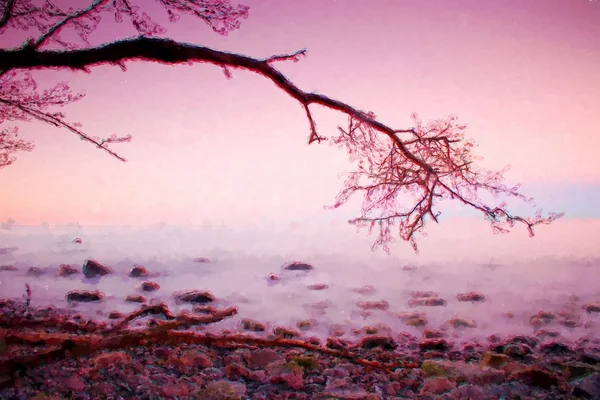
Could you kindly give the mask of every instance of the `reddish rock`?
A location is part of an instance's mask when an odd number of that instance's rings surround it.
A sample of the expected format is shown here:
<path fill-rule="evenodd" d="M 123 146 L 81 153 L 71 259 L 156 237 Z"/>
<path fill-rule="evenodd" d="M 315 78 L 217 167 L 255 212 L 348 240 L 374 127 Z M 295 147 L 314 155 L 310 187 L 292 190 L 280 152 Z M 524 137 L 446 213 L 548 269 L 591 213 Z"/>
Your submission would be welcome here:
<path fill-rule="evenodd" d="M 408 303 L 410 307 L 425 306 L 433 307 L 434 306 L 444 306 L 446 305 L 446 301 L 444 299 L 435 297 L 424 297 L 422 298 L 417 298 L 411 299 Z"/>
<path fill-rule="evenodd" d="M 273 330 L 273 334 L 277 337 L 282 338 L 296 338 L 300 336 L 300 333 L 292 329 L 285 327 L 280 326 L 276 326 Z"/>
<path fill-rule="evenodd" d="M 72 302 L 72 301 L 79 302 L 84 302 L 99 301 L 105 297 L 104 293 L 97 291 L 75 290 L 69 292 L 65 295 L 67 301 Z"/>
<path fill-rule="evenodd" d="M 192 311 L 195 313 L 204 314 L 213 314 L 218 311 L 215 307 L 204 305 L 196 305 L 192 307 Z"/>
<path fill-rule="evenodd" d="M 144 266 L 138 265 L 134 265 L 130 271 L 129 273 L 129 277 L 135 277 L 133 278 L 142 277 L 148 277 L 149 275 L 148 271 L 147 270 Z"/>
<path fill-rule="evenodd" d="M 385 350 L 392 350 L 398 347 L 398 346 L 394 339 L 390 337 L 386 336 L 369 336 L 360 340 L 358 344 L 361 348 L 368 349 L 372 349 L 376 347 L 381 348 Z"/>
<path fill-rule="evenodd" d="M 485 297 L 482 293 L 476 292 L 470 292 L 466 293 L 462 293 L 457 295 L 457 300 L 460 302 L 481 302 L 485 301 Z"/>
<path fill-rule="evenodd" d="M 380 301 L 362 301 L 357 303 L 357 306 L 362 309 L 367 310 L 378 310 L 385 311 L 389 310 L 389 304 L 386 300 L 382 300 Z"/>
<path fill-rule="evenodd" d="M 348 378 L 334 380 L 327 384 L 323 392 L 323 396 L 328 397 L 332 397 L 338 399 L 354 399 L 356 400 L 363 399 L 365 400 L 370 398 L 374 399 L 371 394 L 357 384 L 354 383 Z"/>
<path fill-rule="evenodd" d="M 240 321 L 240 325 L 243 330 L 251 331 L 256 332 L 262 332 L 266 330 L 266 325 L 260 322 L 251 319 L 245 318 Z"/>
<path fill-rule="evenodd" d="M 83 273 L 86 278 L 101 277 L 112 273 L 112 269 L 109 267 L 93 259 L 88 259 L 84 262 L 83 269 Z"/>
<path fill-rule="evenodd" d="M 588 313 L 600 313 L 600 302 L 596 302 L 594 303 L 585 304 L 583 307 L 583 309 Z"/>
<path fill-rule="evenodd" d="M 45 269 L 44 269 L 37 267 L 30 267 L 26 273 L 27 276 L 38 277 L 39 277 L 45 273 Z"/>
<path fill-rule="evenodd" d="M 439 294 L 435 292 L 431 291 L 414 291 L 411 293 L 411 297 L 414 298 L 438 298 L 439 296 Z"/>
<path fill-rule="evenodd" d="M 215 299 L 214 295 L 210 291 L 204 290 L 188 290 L 184 291 L 176 292 L 173 296 L 177 303 L 209 303 L 214 301 Z"/>
<path fill-rule="evenodd" d="M 160 288 L 159 284 L 155 282 L 147 281 L 145 281 L 140 284 L 140 290 L 144 291 L 145 292 L 151 292 L 159 290 Z"/>
<path fill-rule="evenodd" d="M 205 257 L 200 257 L 193 259 L 193 262 L 196 263 L 210 263 L 210 259 L 209 259 Z"/>
<path fill-rule="evenodd" d="M 298 390 L 304 388 L 303 373 L 303 368 L 293 361 L 287 363 L 284 359 L 270 363 L 267 367 L 267 373 L 270 379 L 270 382 L 275 384 L 282 383 L 293 389 Z"/>
<path fill-rule="evenodd" d="M 455 328 L 473 328 L 477 327 L 477 325 L 475 321 L 465 319 L 463 318 L 455 317 L 448 321 L 448 325 L 449 324 Z"/>
<path fill-rule="evenodd" d="M 314 266 L 308 263 L 299 261 L 293 261 L 295 262 L 290 262 L 285 264 L 281 266 L 281 269 L 287 271 L 310 271 L 314 269 Z"/>
<path fill-rule="evenodd" d="M 482 355 L 480 362 L 480 366 L 489 367 L 497 369 L 501 368 L 512 360 L 505 354 L 500 354 L 493 352 L 487 352 Z"/>
<path fill-rule="evenodd" d="M 122 313 L 117 311 L 113 311 L 108 314 L 108 318 L 111 319 L 119 319 L 123 317 L 123 315 Z"/>
<path fill-rule="evenodd" d="M 275 361 L 283 360 L 283 357 L 278 353 L 271 349 L 266 348 L 251 352 L 247 357 L 246 361 L 249 367 L 257 369 L 263 369 L 269 364 Z"/>
<path fill-rule="evenodd" d="M 442 338 L 444 337 L 444 333 L 443 332 L 426 329 L 422 334 L 423 338 L 427 339 Z"/>
<path fill-rule="evenodd" d="M 449 345 L 447 341 L 442 338 L 438 338 L 440 339 L 429 339 L 421 340 L 418 344 L 419 348 L 424 351 L 429 350 L 439 350 L 444 351 L 449 349 Z"/>
<path fill-rule="evenodd" d="M 560 376 L 550 371 L 544 370 L 538 367 L 530 367 L 528 366 L 524 368 L 513 372 L 510 377 L 511 379 L 518 380 L 531 386 L 534 386 L 549 390 L 553 387 L 558 387 L 561 382 Z"/>
<path fill-rule="evenodd" d="M 307 286 L 307 287 L 309 290 L 313 290 L 317 291 L 327 289 L 329 286 L 326 284 L 322 284 L 322 283 L 320 284 L 312 284 Z"/>
<path fill-rule="evenodd" d="M 447 392 L 455 388 L 456 388 L 456 384 L 447 379 L 443 378 L 433 378 L 424 382 L 419 395 L 430 394 L 439 395 Z"/>
<path fill-rule="evenodd" d="M 541 338 L 539 339 L 551 338 L 555 338 L 560 336 L 560 334 L 558 331 L 551 329 L 544 328 L 539 330 L 535 333 L 536 337 Z"/>
<path fill-rule="evenodd" d="M 67 277 L 79 273 L 78 269 L 70 265 L 66 264 L 62 264 L 57 268 L 56 275 L 56 276 L 61 277 Z"/>
<path fill-rule="evenodd" d="M 376 289 L 372 286 L 371 285 L 367 285 L 359 288 L 355 288 L 351 290 L 354 292 L 363 295 L 371 295 L 375 293 L 376 293 Z"/>
<path fill-rule="evenodd" d="M 0 268 L 0 272 L 3 271 L 16 271 L 19 269 L 13 265 L 1 265 Z"/>
<path fill-rule="evenodd" d="M 144 296 L 140 295 L 128 295 L 125 299 L 126 302 L 143 303 L 147 300 L 146 299 Z"/>
<path fill-rule="evenodd" d="M 296 327 L 299 329 L 303 331 L 311 329 L 315 324 L 316 326 L 316 320 L 299 320 L 298 322 L 297 320 Z"/>
<path fill-rule="evenodd" d="M 71 377 L 67 378 L 64 382 L 65 386 L 69 389 L 75 392 L 79 392 L 84 390 L 86 386 L 82 379 L 77 375 L 72 375 Z"/>

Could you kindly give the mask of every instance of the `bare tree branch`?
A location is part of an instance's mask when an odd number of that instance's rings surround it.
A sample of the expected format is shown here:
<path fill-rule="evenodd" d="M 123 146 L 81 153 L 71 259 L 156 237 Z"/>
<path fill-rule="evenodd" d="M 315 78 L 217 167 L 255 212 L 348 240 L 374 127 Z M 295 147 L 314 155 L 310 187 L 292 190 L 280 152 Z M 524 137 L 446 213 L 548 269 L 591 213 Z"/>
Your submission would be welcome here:
<path fill-rule="evenodd" d="M 372 118 L 365 113 L 344 103 L 319 94 L 305 92 L 297 87 L 277 69 L 273 68 L 268 60 L 260 60 L 238 54 L 221 51 L 186 43 L 180 43 L 170 39 L 140 37 L 135 39 L 123 40 L 92 48 L 67 51 L 38 51 L 28 45 L 16 50 L 0 50 L 0 69 L 7 71 L 18 69 L 65 68 L 76 70 L 89 71 L 90 67 L 102 64 L 115 64 L 126 61 L 153 61 L 169 65 L 195 62 L 248 70 L 259 74 L 269 79 L 288 94 L 303 105 L 318 104 L 353 116 L 358 120 L 389 136 L 404 155 L 413 162 L 425 169 L 431 168 L 409 152 L 395 134 L 393 129 Z"/>
<path fill-rule="evenodd" d="M 3 8 L 0 8 L 2 15 L 0 19 L 0 29 L 4 28 L 7 24 L 12 14 L 14 6 L 16 0 L 4 0 L 4 4 Z"/>
<path fill-rule="evenodd" d="M 308 120 L 310 134 L 308 144 L 328 139 L 319 135 L 309 106 L 316 104 L 346 114 L 348 118 L 348 129 L 339 128 L 339 135 L 331 138 L 330 143 L 347 149 L 351 161 L 358 162 L 357 171 L 350 172 L 331 209 L 345 204 L 352 195 L 359 193 L 364 194 L 361 216 L 348 221 L 358 227 L 367 227 L 370 233 L 376 226 L 380 232 L 373 248 L 381 246 L 389 253 L 388 243 L 392 241 L 390 226 L 397 225 L 400 237 L 417 249 L 415 234 L 423 229 L 427 218 L 439 223 L 440 212 L 434 209 L 438 200 L 453 199 L 481 213 L 490 223 L 495 233 L 504 233 L 517 222 L 524 224 L 533 237 L 533 226 L 550 223 L 561 217 L 563 213 L 552 213 L 543 218 L 540 209 L 532 219 L 510 214 L 505 202 L 490 207 L 478 197 L 481 191 L 533 202 L 519 192 L 519 186 L 507 187 L 503 182 L 504 171 L 480 171 L 473 168 L 478 157 L 473 154 L 474 143 L 464 138 L 465 125 L 458 125 L 455 117 L 423 123 L 414 115 L 415 126 L 407 129 L 394 129 L 377 120 L 373 113 L 360 110 L 346 103 L 320 94 L 303 91 L 272 65 L 276 62 L 291 60 L 295 62 L 306 55 L 306 50 L 259 59 L 156 36 L 166 31 L 128 0 L 96 0 L 86 9 L 63 11 L 47 0 L 44 10 L 33 7 L 28 0 L 17 0 L 6 4 L 2 18 L 4 25 L 14 25 L 26 30 L 28 24 L 36 27 L 42 34 L 37 40 L 31 39 L 18 49 L 0 49 L 0 83 L 7 91 L 0 91 L 0 120 L 28 120 L 32 118 L 57 126 L 64 127 L 123 161 L 107 144 L 130 141 L 131 135 L 99 139 L 83 133 L 75 124 L 68 123 L 62 114 L 48 111 L 47 107 L 77 101 L 81 96 L 70 95 L 67 84 L 57 85 L 57 94 L 38 95 L 34 79 L 29 76 L 15 84 L 17 71 L 44 69 L 68 69 L 90 73 L 93 66 L 111 64 L 125 70 L 125 62 L 150 61 L 167 65 L 205 63 L 222 68 L 227 78 L 232 78 L 231 69 L 242 69 L 258 74 L 268 79 L 302 106 Z M 240 19 L 248 17 L 248 6 L 232 7 L 227 0 L 159 0 L 173 23 L 182 14 L 190 14 L 208 23 L 214 31 L 223 34 L 239 27 Z M 101 10 L 113 13 L 118 23 L 127 14 L 140 37 L 124 39 L 94 47 L 76 48 L 63 41 L 57 36 L 65 26 L 72 25 L 83 42 L 100 21 L 98 14 Z M 50 39 L 67 49 L 47 50 L 42 48 Z"/>

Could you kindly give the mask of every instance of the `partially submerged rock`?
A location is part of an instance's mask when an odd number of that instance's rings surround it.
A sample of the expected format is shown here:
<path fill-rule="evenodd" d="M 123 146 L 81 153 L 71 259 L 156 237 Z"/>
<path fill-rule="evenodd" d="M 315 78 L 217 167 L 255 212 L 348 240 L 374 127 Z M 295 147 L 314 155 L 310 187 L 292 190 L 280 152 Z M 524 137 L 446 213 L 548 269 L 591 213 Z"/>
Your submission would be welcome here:
<path fill-rule="evenodd" d="M 66 277 L 80 273 L 78 269 L 70 265 L 66 264 L 62 264 L 60 265 L 59 265 L 56 272 L 56 276 L 61 277 Z"/>
<path fill-rule="evenodd" d="M 273 335 L 278 338 L 282 338 L 289 339 L 296 338 L 301 336 L 299 332 L 284 326 L 277 326 L 273 328 Z"/>
<path fill-rule="evenodd" d="M 113 272 L 111 268 L 93 259 L 88 259 L 84 262 L 82 270 L 86 278 L 91 278 L 100 276 L 104 276 L 112 273 Z"/>
<path fill-rule="evenodd" d="M 588 313 L 600 313 L 600 302 L 595 302 L 593 303 L 585 304 L 583 307 L 584 310 Z"/>
<path fill-rule="evenodd" d="M 262 332 L 266 330 L 266 325 L 258 321 L 246 318 L 243 318 L 240 322 L 240 327 L 244 330 L 255 332 Z"/>
<path fill-rule="evenodd" d="M 93 291 L 81 290 L 75 290 L 67 293 L 65 297 L 67 301 L 72 302 L 83 302 L 100 301 L 105 297 L 104 293 L 97 290 Z"/>
<path fill-rule="evenodd" d="M 147 300 L 146 299 L 143 295 L 128 295 L 125 299 L 126 302 L 143 303 Z"/>
<path fill-rule="evenodd" d="M 386 300 L 383 300 L 379 301 L 362 301 L 357 303 L 358 307 L 364 310 L 378 310 L 385 311 L 389 310 L 389 304 Z"/>
<path fill-rule="evenodd" d="M 45 273 L 45 269 L 38 267 L 30 267 L 26 273 L 27 276 L 38 277 L 39 277 Z"/>
<path fill-rule="evenodd" d="M 485 297 L 482 293 L 476 292 L 470 292 L 466 293 L 462 293 L 457 295 L 457 300 L 460 302 L 483 302 L 485 301 Z"/>
<path fill-rule="evenodd" d="M 308 289 L 318 291 L 326 289 L 330 287 L 326 284 L 320 283 L 316 284 L 311 284 L 307 286 Z"/>
<path fill-rule="evenodd" d="M 13 265 L 1 265 L 0 268 L 0 272 L 3 271 L 16 271 L 19 269 Z"/>
<path fill-rule="evenodd" d="M 299 261 L 295 261 L 293 262 L 289 262 L 283 265 L 282 265 L 281 269 L 285 271 L 310 271 L 314 269 L 314 266 L 308 263 Z"/>
<path fill-rule="evenodd" d="M 213 302 L 215 300 L 215 296 L 211 292 L 207 290 L 187 290 L 174 293 L 173 297 L 177 303 L 201 303 L 201 304 Z"/>
<path fill-rule="evenodd" d="M 194 313 L 203 314 L 213 314 L 217 312 L 218 311 L 215 307 L 206 305 L 195 305 L 192 310 Z"/>
<path fill-rule="evenodd" d="M 475 321 L 462 318 L 458 317 L 454 317 L 448 321 L 449 324 L 455 328 L 473 328 L 477 327 L 477 325 Z"/>
<path fill-rule="evenodd" d="M 352 291 L 359 294 L 364 295 L 371 295 L 375 293 L 377 291 L 374 286 L 368 285 L 365 286 L 357 288 L 353 288 Z"/>
<path fill-rule="evenodd" d="M 549 324 L 550 323 L 556 319 L 556 315 L 555 314 L 550 312 L 541 311 L 536 314 L 530 317 L 529 323 L 533 326 L 537 327 L 545 324 Z"/>
<path fill-rule="evenodd" d="M 210 259 L 205 257 L 197 257 L 199 258 L 194 258 L 193 261 L 195 263 L 210 263 Z"/>
<path fill-rule="evenodd" d="M 431 307 L 436 306 L 444 306 L 448 303 L 444 299 L 435 297 L 425 297 L 421 298 L 415 298 L 410 300 L 408 304 L 410 307 L 425 306 Z"/>
<path fill-rule="evenodd" d="M 297 320 L 296 327 L 299 329 L 303 331 L 311 329 L 316 322 L 316 320 L 313 321 L 309 320 L 299 320 L 298 322 Z"/>
<path fill-rule="evenodd" d="M 444 299 L 440 298 L 438 293 L 431 291 L 415 291 L 410 294 L 412 298 L 408 303 L 410 307 L 423 306 L 445 306 L 446 302 Z"/>
<path fill-rule="evenodd" d="M 361 348 L 369 350 L 378 347 L 384 350 L 392 350 L 398 347 L 396 341 L 392 338 L 388 336 L 367 336 L 360 340 L 358 344 Z"/>
<path fill-rule="evenodd" d="M 138 265 L 134 265 L 130 272 L 129 273 L 129 277 L 148 277 L 149 275 L 147 270 L 144 266 Z"/>
<path fill-rule="evenodd" d="M 141 291 L 147 292 L 151 292 L 156 291 L 160 289 L 160 285 L 158 283 L 149 281 L 143 281 L 145 282 L 141 282 L 139 286 Z"/>
<path fill-rule="evenodd" d="M 123 314 L 121 312 L 117 311 L 113 311 L 108 314 L 108 319 L 119 319 L 123 317 Z"/>
<path fill-rule="evenodd" d="M 402 320 L 406 325 L 411 326 L 419 327 L 420 326 L 425 326 L 428 322 L 426 318 L 424 313 L 414 312 L 401 312 L 399 313 L 395 313 L 394 315 Z"/>
<path fill-rule="evenodd" d="M 436 292 L 430 291 L 414 291 L 411 293 L 411 297 L 414 298 L 438 298 L 439 296 L 440 295 Z"/>

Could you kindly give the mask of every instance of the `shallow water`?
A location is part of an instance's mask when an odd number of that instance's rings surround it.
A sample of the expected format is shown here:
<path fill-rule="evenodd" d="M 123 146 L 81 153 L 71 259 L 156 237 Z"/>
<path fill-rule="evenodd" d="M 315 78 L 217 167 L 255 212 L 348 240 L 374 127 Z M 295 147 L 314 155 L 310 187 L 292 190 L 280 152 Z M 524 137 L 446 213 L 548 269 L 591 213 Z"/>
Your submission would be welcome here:
<path fill-rule="evenodd" d="M 600 337 L 600 315 L 583 312 L 582 304 L 600 301 L 600 265 L 594 261 L 563 260 L 550 259 L 524 262 L 498 263 L 456 262 L 408 265 L 393 257 L 359 259 L 339 254 L 311 255 L 306 253 L 251 251 L 253 236 L 245 236 L 246 252 L 237 249 L 226 251 L 217 247 L 225 235 L 207 235 L 195 230 L 172 229 L 84 228 L 16 228 L 2 236 L 1 247 L 19 247 L 16 251 L 0 256 L 0 265 L 13 264 L 20 270 L 0 272 L 0 297 L 23 297 L 25 282 L 32 286 L 32 304 L 68 307 L 64 297 L 68 291 L 78 289 L 100 290 L 108 296 L 100 303 L 77 304 L 77 311 L 101 320 L 111 311 L 128 312 L 138 308 L 138 304 L 123 302 L 126 295 L 140 293 L 137 287 L 141 279 L 126 276 L 134 264 L 140 264 L 159 276 L 149 279 L 161 285 L 157 292 L 143 294 L 151 301 L 164 301 L 175 311 L 192 308 L 188 305 L 176 305 L 171 298 L 173 292 L 186 289 L 208 289 L 217 296 L 219 306 L 238 305 L 239 315 L 214 325 L 211 329 L 235 328 L 240 318 L 250 318 L 276 325 L 294 326 L 299 319 L 315 318 L 319 323 L 308 333 L 322 338 L 327 336 L 331 324 L 342 324 L 349 328 L 384 323 L 397 332 L 402 331 L 418 334 L 425 329 L 448 328 L 458 340 L 482 337 L 494 333 L 502 335 L 517 333 L 532 334 L 536 331 L 529 323 L 530 316 L 542 310 L 553 312 L 567 311 L 579 318 L 580 327 L 570 328 L 554 322 L 543 327 L 558 330 L 565 339 L 574 340 L 583 336 Z M 55 278 L 56 267 L 63 263 L 81 266 L 88 256 L 113 267 L 115 274 L 93 280 L 77 276 L 69 278 Z M 444 307 L 408 307 L 412 291 L 435 291 L 448 302 Z M 428 326 L 419 328 L 406 326 L 394 313 L 407 311 L 425 312 Z M 390 304 L 389 311 L 375 311 L 368 317 L 361 316 L 356 302 L 385 300 Z M 315 269 L 309 273 L 281 272 L 281 264 L 300 258 L 314 265 Z M 479 291 L 487 297 L 484 303 L 460 303 L 456 298 L 457 293 Z M 455 330 L 448 327 L 447 321 L 454 316 L 474 320 L 478 327 Z M 324 301 L 330 302 L 323 315 L 314 315 L 308 305 Z M 48 269 L 44 275 L 36 278 L 25 275 L 30 265 Z M 377 291 L 371 295 L 360 295 L 351 289 L 371 284 Z M 321 291 L 308 290 L 307 285 L 322 282 L 330 287 Z M 282 280 L 273 285 L 266 278 L 270 272 L 281 274 Z M 209 257 L 211 263 L 194 263 L 194 257 Z M 76 237 L 83 239 L 81 245 L 71 242 Z M 515 314 L 511 319 L 504 315 L 509 312 Z M 243 239 L 229 237 L 230 242 Z"/>

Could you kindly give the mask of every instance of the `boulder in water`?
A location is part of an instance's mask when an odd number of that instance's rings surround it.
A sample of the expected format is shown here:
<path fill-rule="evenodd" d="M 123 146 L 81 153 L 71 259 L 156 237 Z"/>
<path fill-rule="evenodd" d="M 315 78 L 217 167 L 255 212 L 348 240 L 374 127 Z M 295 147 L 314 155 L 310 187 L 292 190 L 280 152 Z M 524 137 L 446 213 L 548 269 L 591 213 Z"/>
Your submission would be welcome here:
<path fill-rule="evenodd" d="M 210 263 L 210 259 L 209 259 L 205 257 L 197 257 L 199 258 L 194 258 L 193 261 L 195 263 Z"/>
<path fill-rule="evenodd" d="M 376 289 L 372 286 L 371 285 L 367 285 L 362 287 L 352 289 L 353 292 L 363 295 L 371 295 L 376 293 Z"/>
<path fill-rule="evenodd" d="M 457 300 L 460 302 L 481 302 L 485 301 L 485 297 L 482 293 L 476 292 L 470 292 L 466 293 L 462 293 L 457 295 Z"/>
<path fill-rule="evenodd" d="M 0 267 L 0 271 L 16 271 L 19 269 L 13 265 L 3 265 L 1 266 Z"/>
<path fill-rule="evenodd" d="M 140 284 L 140 290 L 144 291 L 145 292 L 150 292 L 155 291 L 160 289 L 160 287 L 158 283 L 149 281 L 145 281 Z"/>
<path fill-rule="evenodd" d="M 600 313 L 600 302 L 596 302 L 594 303 L 585 304 L 583 307 L 584 309 L 587 313 Z"/>
<path fill-rule="evenodd" d="M 124 316 L 123 315 L 121 312 L 117 311 L 113 311 L 108 314 L 108 319 L 120 319 Z"/>
<path fill-rule="evenodd" d="M 97 291 L 75 290 L 69 292 L 65 295 L 67 301 L 72 302 L 72 301 L 79 302 L 84 302 L 99 301 L 105 297 L 104 293 Z"/>
<path fill-rule="evenodd" d="M 95 260 L 91 259 L 88 259 L 84 262 L 82 270 L 86 278 L 90 278 L 107 275 L 112 273 L 112 269 L 109 267 Z"/>
<path fill-rule="evenodd" d="M 129 273 L 129 277 L 148 277 L 148 273 L 147 269 L 143 266 L 139 265 L 134 265 L 130 272 Z"/>
<path fill-rule="evenodd" d="M 308 289 L 318 291 L 327 289 L 329 286 L 326 284 L 321 283 L 317 284 L 312 284 L 307 286 Z"/>
<path fill-rule="evenodd" d="M 125 299 L 126 302 L 143 303 L 147 300 L 146 299 L 143 295 L 128 295 Z"/>
<path fill-rule="evenodd" d="M 61 277 L 67 277 L 79 273 L 78 269 L 70 265 L 66 264 L 62 264 L 57 268 L 56 275 L 56 276 Z"/>
<path fill-rule="evenodd" d="M 187 290 L 185 291 L 176 292 L 173 296 L 177 303 L 209 303 L 214 301 L 215 297 L 210 291 L 206 290 Z"/>
<path fill-rule="evenodd" d="M 412 299 L 408 302 L 410 307 L 425 306 L 430 306 L 428 307 L 437 306 L 445 306 L 447 302 L 443 299 L 438 297 L 423 297 L 421 298 L 416 298 Z"/>
<path fill-rule="evenodd" d="M 310 271 L 314 269 L 314 266 L 308 263 L 299 261 L 293 261 L 282 265 L 281 269 L 287 271 Z"/>
<path fill-rule="evenodd" d="M 240 325 L 243 330 L 257 332 L 262 332 L 266 330 L 266 325 L 258 321 L 246 318 L 244 318 L 240 321 Z"/>
<path fill-rule="evenodd" d="M 38 267 L 30 267 L 26 273 L 27 276 L 38 277 L 44 274 L 46 270 Z"/>
<path fill-rule="evenodd" d="M 388 311 L 389 309 L 389 304 L 386 300 L 383 300 L 379 301 L 362 301 L 357 303 L 358 307 L 364 310 L 375 310 Z"/>

